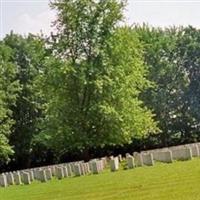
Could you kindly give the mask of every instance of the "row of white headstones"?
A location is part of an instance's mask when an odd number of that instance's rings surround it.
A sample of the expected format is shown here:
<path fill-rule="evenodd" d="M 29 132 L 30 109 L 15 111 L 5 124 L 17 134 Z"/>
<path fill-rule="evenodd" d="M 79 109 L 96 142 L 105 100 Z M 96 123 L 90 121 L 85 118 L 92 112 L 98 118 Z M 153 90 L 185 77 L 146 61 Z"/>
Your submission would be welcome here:
<path fill-rule="evenodd" d="M 167 163 L 171 163 L 175 160 L 190 160 L 194 157 L 200 157 L 200 143 L 194 143 L 190 144 L 177 146 L 140 152 L 141 153 L 134 152 L 133 155 L 127 153 L 124 159 L 122 155 L 106 157 L 91 160 L 88 162 L 81 161 L 68 163 L 63 163 L 58 165 L 54 165 L 37 168 L 29 169 L 18 171 L 4 173 L 0 175 L 0 186 L 5 187 L 12 185 L 22 185 L 22 184 L 26 185 L 30 184 L 35 180 L 42 182 L 46 182 L 50 180 L 54 177 L 60 180 L 67 177 L 80 176 L 91 174 L 98 174 L 102 172 L 107 166 L 110 166 L 110 170 L 114 172 L 119 170 L 121 161 L 125 160 L 128 169 L 132 169 L 136 167 L 149 166 L 153 166 L 155 161 L 158 161 Z"/>

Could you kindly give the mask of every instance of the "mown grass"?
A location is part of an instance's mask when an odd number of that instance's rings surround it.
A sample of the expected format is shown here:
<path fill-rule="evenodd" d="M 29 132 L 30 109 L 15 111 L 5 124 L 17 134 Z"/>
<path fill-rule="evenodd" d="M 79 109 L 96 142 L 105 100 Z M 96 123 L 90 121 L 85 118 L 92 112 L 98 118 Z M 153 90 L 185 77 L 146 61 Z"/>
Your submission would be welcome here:
<path fill-rule="evenodd" d="M 195 159 L 191 161 L 177 162 L 170 164 L 164 164 L 158 163 L 152 167 L 145 167 L 128 170 L 121 170 L 117 172 L 111 172 L 107 170 L 101 174 L 97 175 L 91 175 L 80 177 L 67 178 L 60 181 L 55 179 L 46 183 L 41 183 L 35 182 L 28 186 L 13 186 L 6 188 L 0 188 L 0 200 L 200 200 L 200 159 Z"/>

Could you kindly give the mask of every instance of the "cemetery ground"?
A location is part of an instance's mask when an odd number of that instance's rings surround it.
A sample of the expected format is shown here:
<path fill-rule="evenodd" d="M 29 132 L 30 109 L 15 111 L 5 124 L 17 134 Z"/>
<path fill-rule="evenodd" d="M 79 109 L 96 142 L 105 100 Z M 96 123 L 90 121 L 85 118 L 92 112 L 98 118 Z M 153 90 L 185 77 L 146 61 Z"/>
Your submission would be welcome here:
<path fill-rule="evenodd" d="M 200 200 L 200 159 L 197 158 L 190 161 L 178 161 L 171 164 L 156 163 L 156 165 L 151 167 L 139 167 L 134 169 L 124 170 L 122 166 L 118 172 L 112 172 L 108 169 L 97 175 L 89 175 L 78 177 L 73 177 L 60 180 L 54 179 L 46 183 L 41 183 L 36 181 L 30 185 L 20 186 L 10 186 L 7 188 L 0 188 L 0 200 L 133 200 L 131 199 L 138 200 Z"/>

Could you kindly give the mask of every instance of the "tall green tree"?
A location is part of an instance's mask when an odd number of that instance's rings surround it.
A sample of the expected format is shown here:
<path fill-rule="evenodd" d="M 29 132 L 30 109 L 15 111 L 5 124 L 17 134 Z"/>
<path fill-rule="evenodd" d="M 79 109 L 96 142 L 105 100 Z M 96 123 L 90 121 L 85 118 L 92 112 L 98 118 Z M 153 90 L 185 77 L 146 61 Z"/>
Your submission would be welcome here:
<path fill-rule="evenodd" d="M 19 84 L 15 77 L 17 72 L 15 64 L 11 62 L 12 50 L 2 42 L 0 42 L 0 162 L 1 164 L 7 162 L 9 159 L 9 157 L 13 152 L 12 148 L 9 143 L 9 138 L 11 131 L 11 129 L 15 121 L 13 119 L 13 113 L 11 109 L 11 106 L 15 105 L 16 101 L 17 95 L 20 89 Z"/>
<path fill-rule="evenodd" d="M 158 125 L 162 131 L 158 140 L 161 141 L 162 145 L 168 145 L 171 141 L 171 139 L 175 133 L 173 131 L 172 125 L 174 125 L 174 116 L 176 116 L 178 111 L 177 107 L 179 104 L 179 97 L 185 84 L 184 79 L 183 80 L 184 75 L 182 71 L 179 67 L 179 63 L 176 51 L 176 36 L 175 31 L 165 29 L 165 30 L 158 28 L 153 28 L 145 25 L 142 27 L 136 27 L 136 31 L 138 34 L 142 43 L 143 43 L 145 51 L 145 61 L 148 67 L 149 71 L 148 79 L 152 81 L 157 86 L 150 88 L 142 95 L 146 105 L 155 111 L 156 115 L 156 119 L 159 121 Z"/>
<path fill-rule="evenodd" d="M 155 111 L 157 120 L 159 121 L 159 127 L 162 131 L 157 140 L 161 141 L 161 145 L 174 145 L 184 143 L 197 141 L 199 137 L 199 123 L 200 121 L 198 112 L 199 104 L 198 96 L 199 92 L 199 48 L 199 31 L 191 27 L 184 28 L 182 27 L 175 27 L 163 29 L 146 26 L 140 27 L 134 27 L 144 45 L 145 53 L 145 61 L 149 69 L 149 74 L 148 79 L 155 83 L 156 87 L 148 89 L 148 90 L 143 96 L 146 105 Z"/>
<path fill-rule="evenodd" d="M 179 29 L 179 34 L 177 39 L 177 43 L 176 47 L 177 55 L 180 58 L 182 70 L 183 70 L 187 79 L 187 86 L 184 91 L 182 95 L 182 104 L 181 109 L 182 115 L 180 120 L 179 118 L 180 124 L 180 134 L 183 142 L 192 142 L 200 140 L 200 116 L 199 112 L 200 104 L 200 58 L 199 60 L 200 52 L 200 45 L 199 47 L 200 39 L 200 31 L 194 27 L 188 26 L 189 27 Z"/>
<path fill-rule="evenodd" d="M 124 144 L 130 142 L 132 137 L 141 137 L 156 130 L 156 123 L 154 122 L 152 113 L 145 107 L 139 98 L 139 94 L 150 85 L 146 78 L 147 71 L 143 62 L 142 49 L 136 35 L 132 35 L 131 29 L 127 28 L 117 28 L 118 24 L 123 17 L 122 13 L 125 5 L 125 1 L 109 0 L 86 0 L 82 1 L 78 0 L 61 0 L 51 3 L 52 7 L 56 9 L 58 14 L 56 25 L 58 31 L 57 35 L 52 36 L 52 46 L 53 52 L 56 58 L 47 59 L 46 63 L 47 69 L 42 78 L 43 84 L 43 90 L 47 100 L 46 114 L 44 126 L 44 130 L 40 135 L 41 142 L 47 140 L 47 144 L 52 145 L 60 157 L 63 153 L 77 149 L 82 151 L 86 158 L 91 147 L 102 147 L 106 145 Z"/>
<path fill-rule="evenodd" d="M 16 72 L 15 77 L 19 82 L 21 90 L 16 100 L 16 104 L 12 108 L 13 113 L 12 118 L 15 122 L 12 128 L 12 133 L 10 137 L 10 142 L 14 147 L 15 153 L 13 159 L 13 163 L 16 167 L 21 168 L 30 166 L 32 149 L 32 142 L 34 137 L 39 131 L 37 124 L 40 119 L 41 119 L 43 102 L 38 90 L 39 88 L 36 81 L 39 74 L 42 73 L 43 68 L 43 64 L 46 53 L 44 46 L 44 41 L 38 37 L 31 35 L 24 37 L 16 34 L 12 33 L 8 35 L 4 38 L 4 43 L 11 48 L 13 52 L 12 56 L 11 61 L 16 64 L 17 74 Z"/>

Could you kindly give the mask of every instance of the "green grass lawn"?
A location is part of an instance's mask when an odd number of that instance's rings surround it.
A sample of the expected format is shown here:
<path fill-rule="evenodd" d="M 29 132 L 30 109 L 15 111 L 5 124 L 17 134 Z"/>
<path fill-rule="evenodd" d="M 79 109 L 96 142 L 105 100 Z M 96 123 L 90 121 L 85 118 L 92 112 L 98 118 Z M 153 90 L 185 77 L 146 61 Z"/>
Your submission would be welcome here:
<path fill-rule="evenodd" d="M 91 175 L 80 177 L 67 178 L 60 181 L 56 179 L 46 183 L 35 182 L 27 186 L 11 186 L 5 189 L 0 187 L 0 200 L 200 200 L 200 159 L 195 159 L 191 161 L 177 162 L 170 164 L 164 164 L 158 163 L 152 167 L 145 167 L 128 170 L 120 170 L 117 172 L 111 172 L 107 170 L 101 174 L 97 175 Z"/>

